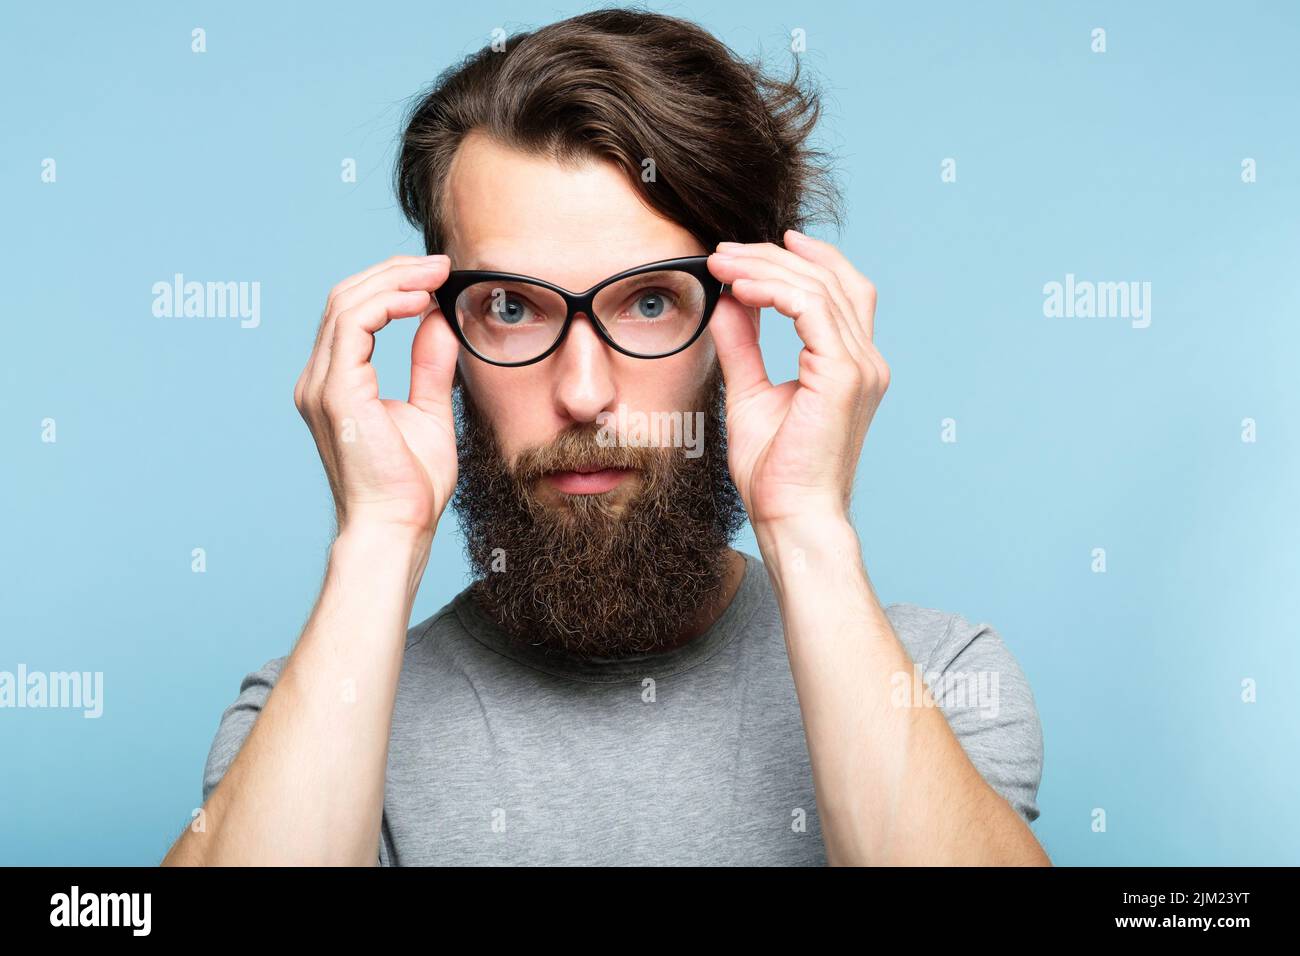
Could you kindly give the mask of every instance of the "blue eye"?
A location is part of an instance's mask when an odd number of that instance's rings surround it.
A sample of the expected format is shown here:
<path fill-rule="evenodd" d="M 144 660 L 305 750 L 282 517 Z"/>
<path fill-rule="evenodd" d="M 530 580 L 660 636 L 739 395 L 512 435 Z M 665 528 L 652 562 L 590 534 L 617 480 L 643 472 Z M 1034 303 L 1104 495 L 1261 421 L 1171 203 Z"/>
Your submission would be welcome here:
<path fill-rule="evenodd" d="M 642 294 L 636 301 L 636 308 L 642 318 L 660 318 L 668 305 L 663 295 L 659 292 L 651 291 Z"/>
<path fill-rule="evenodd" d="M 493 297 L 490 308 L 494 316 L 502 323 L 508 325 L 517 325 L 527 320 L 531 314 L 531 310 L 523 299 L 507 294 Z"/>

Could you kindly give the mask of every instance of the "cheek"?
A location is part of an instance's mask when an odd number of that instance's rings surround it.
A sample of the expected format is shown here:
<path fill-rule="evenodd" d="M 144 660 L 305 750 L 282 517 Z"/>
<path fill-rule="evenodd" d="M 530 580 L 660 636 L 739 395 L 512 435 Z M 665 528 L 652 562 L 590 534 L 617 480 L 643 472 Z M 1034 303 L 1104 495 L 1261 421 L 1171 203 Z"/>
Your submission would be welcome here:
<path fill-rule="evenodd" d="M 523 448 L 546 443 L 554 436 L 549 415 L 549 394 L 545 380 L 525 369 L 497 368 L 471 358 L 461 363 L 461 375 L 478 408 L 493 426 L 502 451 L 508 460 L 512 460 Z"/>
<path fill-rule="evenodd" d="M 717 364 L 716 348 L 712 337 L 706 328 L 705 333 L 688 349 L 679 356 L 683 361 L 682 374 L 686 380 L 680 386 L 682 400 L 694 399 Z M 729 304 L 735 308 L 742 308 L 736 303 L 724 303 L 719 303 L 718 309 Z"/>
<path fill-rule="evenodd" d="M 693 405 L 716 360 L 715 350 L 711 337 L 704 335 L 688 349 L 674 356 L 638 365 L 633 370 L 636 374 L 625 380 L 627 388 L 620 389 L 620 400 L 635 410 L 694 411 Z"/>

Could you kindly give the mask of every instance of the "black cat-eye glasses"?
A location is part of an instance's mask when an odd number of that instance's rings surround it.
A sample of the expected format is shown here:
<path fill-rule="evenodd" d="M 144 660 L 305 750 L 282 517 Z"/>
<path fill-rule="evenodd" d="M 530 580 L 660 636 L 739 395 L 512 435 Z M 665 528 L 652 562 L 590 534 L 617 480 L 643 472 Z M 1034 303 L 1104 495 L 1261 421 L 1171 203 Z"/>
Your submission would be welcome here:
<path fill-rule="evenodd" d="M 709 273 L 706 255 L 657 261 L 628 269 L 603 280 L 583 293 L 575 293 L 534 277 L 494 271 L 453 270 L 434 296 L 462 345 L 477 358 L 496 366 L 517 367 L 542 361 L 559 347 L 577 313 L 585 314 L 604 343 L 626 356 L 649 359 L 668 357 L 687 348 L 700 337 L 721 295 L 730 287 Z"/>

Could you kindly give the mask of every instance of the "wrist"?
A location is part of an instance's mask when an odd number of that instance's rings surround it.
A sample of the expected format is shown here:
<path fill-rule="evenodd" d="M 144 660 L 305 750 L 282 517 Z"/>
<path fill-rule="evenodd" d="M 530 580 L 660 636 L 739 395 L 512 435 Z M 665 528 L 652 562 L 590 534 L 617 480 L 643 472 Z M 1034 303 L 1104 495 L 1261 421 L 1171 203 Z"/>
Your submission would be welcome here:
<path fill-rule="evenodd" d="M 841 512 L 810 512 L 773 521 L 763 522 L 754 526 L 755 537 L 765 564 L 774 575 L 785 576 L 792 574 L 823 573 L 862 567 L 861 543 L 849 516 Z"/>
<path fill-rule="evenodd" d="M 329 561 L 331 572 L 338 572 L 347 580 L 378 574 L 389 580 L 402 580 L 409 600 L 413 601 L 427 563 L 435 528 L 420 529 L 404 526 L 351 522 L 342 526 L 331 545 Z"/>

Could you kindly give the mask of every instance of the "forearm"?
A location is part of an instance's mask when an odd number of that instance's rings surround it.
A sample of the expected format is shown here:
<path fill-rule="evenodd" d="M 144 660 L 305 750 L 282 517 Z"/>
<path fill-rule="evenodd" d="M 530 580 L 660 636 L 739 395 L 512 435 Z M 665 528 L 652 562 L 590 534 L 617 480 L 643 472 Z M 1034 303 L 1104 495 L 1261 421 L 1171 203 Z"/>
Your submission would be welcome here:
<path fill-rule="evenodd" d="M 189 827 L 164 860 L 164 865 L 300 864 L 313 865 L 374 865 L 382 814 L 389 731 L 411 608 L 428 553 L 428 542 L 367 531 L 346 531 L 333 542 L 322 592 L 301 637 L 289 657 L 244 745 L 205 805 L 202 832 Z"/>
<path fill-rule="evenodd" d="M 803 716 L 824 839 L 831 864 L 1037 864 L 1049 862 L 1027 825 L 984 779 L 970 761 L 938 707 L 895 704 L 898 674 L 911 683 L 914 666 L 873 592 L 862 561 L 859 540 L 848 521 L 803 519 L 777 528 L 757 528 L 758 542 L 773 583 L 784 624 L 787 648 Z"/>

